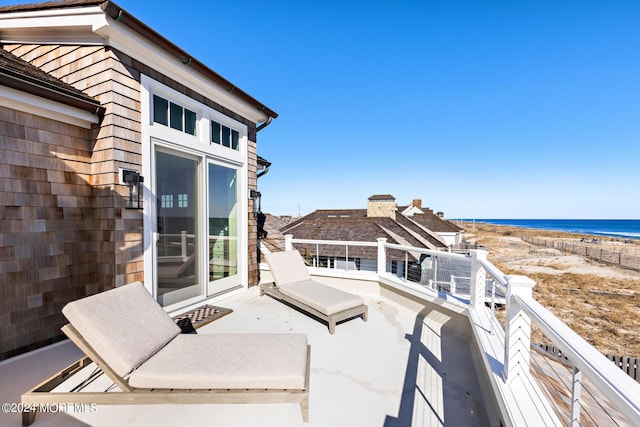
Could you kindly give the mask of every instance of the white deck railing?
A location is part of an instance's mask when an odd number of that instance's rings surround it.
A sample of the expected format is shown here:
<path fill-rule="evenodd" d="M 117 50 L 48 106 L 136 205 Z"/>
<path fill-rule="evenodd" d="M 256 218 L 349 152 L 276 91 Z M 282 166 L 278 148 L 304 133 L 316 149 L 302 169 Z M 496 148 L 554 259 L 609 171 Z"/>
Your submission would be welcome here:
<path fill-rule="evenodd" d="M 345 246 L 345 260 L 349 260 L 349 246 L 376 247 L 375 271 L 369 268 L 369 274 L 377 274 L 378 279 L 392 280 L 399 285 L 420 284 L 426 294 L 439 292 L 468 296 L 466 303 L 474 332 L 484 358 L 486 367 L 495 374 L 492 383 L 498 396 L 503 394 L 502 410 L 508 413 L 513 411 L 503 406 L 509 404 L 507 395 L 512 394 L 511 400 L 519 400 L 514 390 L 521 386 L 522 382 L 512 383 L 513 379 L 519 376 L 531 379 L 530 369 L 531 349 L 531 327 L 532 321 L 574 366 L 570 418 L 565 424 L 576 426 L 580 423 L 580 395 L 582 388 L 582 375 L 587 376 L 632 425 L 640 425 L 640 385 L 627 375 L 531 296 L 535 282 L 526 276 L 506 275 L 486 259 L 487 252 L 482 250 L 472 250 L 469 256 L 387 243 L 386 239 L 381 238 L 376 242 L 356 242 L 309 240 L 300 240 L 288 235 L 284 237 L 286 250 L 292 249 L 294 243 L 314 246 L 315 250 L 311 256 L 316 260 L 315 267 L 319 266 L 320 248 L 325 245 Z M 506 320 L 504 330 L 493 315 L 493 305 L 498 298 L 496 294 L 504 296 L 502 300 L 506 305 Z M 551 424 L 556 424 L 559 420 L 551 414 L 544 419 Z M 468 284 L 465 290 L 461 280 L 466 280 Z M 502 362 L 501 368 L 496 368 L 496 362 Z M 484 322 L 489 317 L 489 325 L 485 327 Z M 500 347 L 503 354 L 497 354 Z"/>
<path fill-rule="evenodd" d="M 191 234 L 186 231 L 181 231 L 180 233 L 168 234 L 158 234 L 158 240 L 161 250 L 157 260 L 164 262 L 185 262 L 192 255 L 194 248 L 196 236 L 195 234 Z M 238 240 L 233 236 L 223 236 L 211 235 L 208 237 L 209 243 L 217 241 L 231 241 Z M 179 249 L 180 255 L 167 255 L 167 253 L 177 253 Z"/>

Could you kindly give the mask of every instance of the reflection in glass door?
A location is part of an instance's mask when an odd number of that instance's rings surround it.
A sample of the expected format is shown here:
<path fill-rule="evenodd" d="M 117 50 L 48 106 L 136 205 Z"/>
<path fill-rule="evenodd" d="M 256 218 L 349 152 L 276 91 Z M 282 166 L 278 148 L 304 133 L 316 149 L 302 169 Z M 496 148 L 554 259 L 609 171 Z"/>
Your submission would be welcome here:
<path fill-rule="evenodd" d="M 156 150 L 156 184 L 157 206 L 157 245 L 156 250 L 157 270 L 157 291 L 159 304 L 166 306 L 203 294 L 202 281 L 200 277 L 198 242 L 198 161 Z"/>
<path fill-rule="evenodd" d="M 208 187 L 209 219 L 208 223 L 209 231 L 209 241 L 208 245 L 209 257 L 209 276 L 210 288 L 209 293 L 218 293 L 239 285 L 238 270 L 238 217 L 237 194 L 237 170 L 210 163 L 208 167 Z"/>

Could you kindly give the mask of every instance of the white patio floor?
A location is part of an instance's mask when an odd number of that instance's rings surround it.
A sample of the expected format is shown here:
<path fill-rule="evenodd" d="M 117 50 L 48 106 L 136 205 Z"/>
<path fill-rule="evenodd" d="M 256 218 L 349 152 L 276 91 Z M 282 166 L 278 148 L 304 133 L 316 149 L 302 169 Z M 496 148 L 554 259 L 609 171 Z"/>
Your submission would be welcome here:
<path fill-rule="evenodd" d="M 378 295 L 365 296 L 369 309 L 369 322 L 364 322 L 358 318 L 338 324 L 335 335 L 330 335 L 326 324 L 309 317 L 267 296 L 259 298 L 257 287 L 244 293 L 219 302 L 218 305 L 233 309 L 233 313 L 199 329 L 197 333 L 238 332 L 280 333 L 293 332 L 307 334 L 311 348 L 310 419 L 308 424 L 303 424 L 299 406 L 295 404 L 177 405 L 98 406 L 94 412 L 78 413 L 38 413 L 34 426 L 215 426 L 312 426 L 316 427 L 363 426 L 485 426 L 488 422 L 468 344 L 468 331 L 457 331 L 450 328 L 446 310 L 424 310 L 418 312 Z M 0 402 L 20 403 L 20 394 L 79 358 L 82 353 L 67 341 L 48 348 L 0 363 Z M 0 426 L 20 426 L 21 414 L 4 412 L 0 413 Z"/>

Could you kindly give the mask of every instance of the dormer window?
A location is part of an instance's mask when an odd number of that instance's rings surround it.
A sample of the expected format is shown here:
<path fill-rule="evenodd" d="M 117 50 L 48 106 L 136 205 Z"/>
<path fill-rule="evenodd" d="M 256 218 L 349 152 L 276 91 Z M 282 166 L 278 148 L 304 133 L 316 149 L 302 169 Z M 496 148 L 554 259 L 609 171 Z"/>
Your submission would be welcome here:
<path fill-rule="evenodd" d="M 196 135 L 196 113 L 190 110 L 157 95 L 153 95 L 153 118 L 154 122 L 194 136 Z"/>

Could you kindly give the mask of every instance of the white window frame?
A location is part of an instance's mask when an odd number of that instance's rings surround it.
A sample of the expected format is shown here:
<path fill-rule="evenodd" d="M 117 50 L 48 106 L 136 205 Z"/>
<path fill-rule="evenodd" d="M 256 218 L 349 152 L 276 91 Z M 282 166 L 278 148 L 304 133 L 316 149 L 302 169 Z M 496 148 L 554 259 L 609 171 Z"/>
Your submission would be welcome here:
<path fill-rule="evenodd" d="M 241 286 L 237 291 L 224 294 L 217 298 L 206 291 L 204 296 L 181 302 L 179 306 L 184 307 L 207 300 L 213 301 L 233 295 L 246 289 L 248 285 L 248 151 L 248 126 L 190 98 L 183 94 L 141 73 L 142 174 L 150 178 L 145 182 L 144 197 L 144 284 L 148 291 L 157 298 L 155 247 L 157 236 L 157 200 L 155 192 L 155 150 L 157 146 L 200 158 L 201 180 L 198 191 L 201 200 L 206 201 L 206 165 L 211 161 L 237 170 L 238 188 L 238 276 Z M 154 93 L 196 113 L 196 136 L 153 122 L 153 97 Z M 211 142 L 211 119 L 239 132 L 239 146 L 236 150 Z M 205 282 L 205 289 L 209 289 L 208 274 L 201 276 Z M 169 306 L 164 310 L 171 311 L 179 307 Z M 200 214 L 204 216 L 207 212 L 200 208 Z"/>

